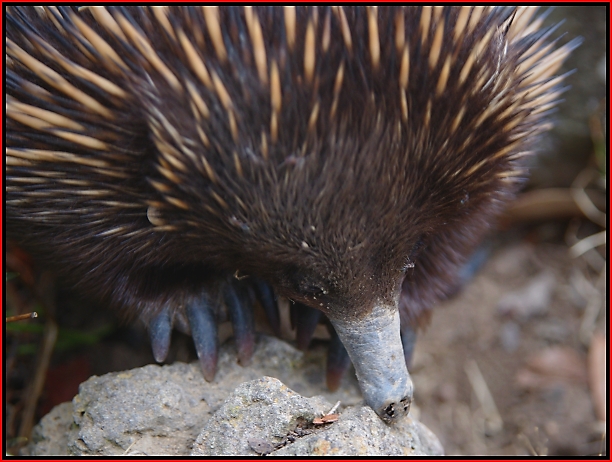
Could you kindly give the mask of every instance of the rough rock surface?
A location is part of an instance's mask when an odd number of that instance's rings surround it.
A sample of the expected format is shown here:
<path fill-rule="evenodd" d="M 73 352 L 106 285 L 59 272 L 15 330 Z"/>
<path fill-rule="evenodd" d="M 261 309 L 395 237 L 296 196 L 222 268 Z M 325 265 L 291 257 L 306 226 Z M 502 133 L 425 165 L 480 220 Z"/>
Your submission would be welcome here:
<path fill-rule="evenodd" d="M 51 412 L 42 418 L 39 424 L 33 429 L 32 440 L 30 447 L 30 455 L 34 456 L 57 455 L 66 455 L 68 442 L 69 431 L 73 421 L 72 417 L 73 411 L 73 406 L 71 402 L 65 402 L 53 408 Z"/>
<path fill-rule="evenodd" d="M 262 335 L 258 341 L 252 364 L 245 369 L 237 364 L 233 344 L 226 344 L 220 350 L 219 371 L 213 383 L 204 382 L 198 364 L 178 363 L 166 366 L 150 365 L 128 371 L 92 377 L 80 386 L 79 394 L 71 402 L 55 407 L 35 429 L 32 444 L 28 447 L 30 455 L 106 455 L 255 455 L 264 453 L 304 455 L 342 454 L 355 455 L 442 454 L 442 449 L 436 437 L 421 424 L 411 419 L 389 428 L 368 408 L 362 405 L 356 382 L 352 374 L 347 374 L 340 391 L 332 393 L 324 388 L 324 357 L 321 351 L 304 354 L 283 341 Z M 336 422 L 313 426 L 312 420 L 325 415 L 337 400 L 341 401 Z M 307 398 L 301 395 L 324 395 Z"/>
<path fill-rule="evenodd" d="M 441 455 L 443 451 L 436 437 L 423 425 L 409 418 L 392 426 L 384 424 L 368 406 L 352 406 L 337 414 L 331 422 L 314 425 L 313 420 L 326 414 L 333 407 L 320 396 L 308 399 L 296 394 L 276 379 L 265 377 L 259 380 L 245 383 L 238 387 L 213 416 L 197 439 L 191 455 L 243 455 L 268 454 L 288 456 L 331 455 L 371 456 L 376 455 Z"/>

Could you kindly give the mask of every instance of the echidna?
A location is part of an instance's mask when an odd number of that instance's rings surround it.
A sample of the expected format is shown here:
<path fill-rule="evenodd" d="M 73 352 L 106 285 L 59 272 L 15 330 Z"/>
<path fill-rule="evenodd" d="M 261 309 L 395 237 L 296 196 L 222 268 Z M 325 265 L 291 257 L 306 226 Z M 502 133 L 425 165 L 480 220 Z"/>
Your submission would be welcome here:
<path fill-rule="evenodd" d="M 147 322 L 157 360 L 166 358 L 173 324 L 191 333 L 207 380 L 216 372 L 216 319 L 226 309 L 233 322 L 240 361 L 248 362 L 254 343 L 252 304 L 257 296 L 276 320 L 274 292 L 292 300 L 298 316 L 310 330 L 321 312 L 327 317 L 352 360 L 366 401 L 386 422 L 407 413 L 413 390 L 403 356 L 402 336 L 409 352 L 416 328 L 434 303 L 450 292 L 457 272 L 525 177 L 524 159 L 533 149 L 536 136 L 549 127 L 546 116 L 558 102 L 564 76 L 555 74 L 577 41 L 558 47 L 532 7 L 149 7 L 9 7 L 6 24 L 6 209 L 9 234 L 81 290 Z M 341 345 L 330 354 L 332 375 L 346 367 Z"/>

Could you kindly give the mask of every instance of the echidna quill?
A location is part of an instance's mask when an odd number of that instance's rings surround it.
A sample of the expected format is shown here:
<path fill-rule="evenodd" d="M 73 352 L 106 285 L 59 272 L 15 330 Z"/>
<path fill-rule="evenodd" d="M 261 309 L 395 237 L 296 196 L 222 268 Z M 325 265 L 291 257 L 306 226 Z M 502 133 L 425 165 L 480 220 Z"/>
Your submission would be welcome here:
<path fill-rule="evenodd" d="M 564 76 L 556 73 L 577 40 L 560 47 L 549 39 L 555 28 L 542 28 L 543 17 L 530 7 L 8 7 L 6 25 L 6 211 L 10 235 L 82 291 L 148 323 L 156 360 L 164 361 L 174 325 L 192 334 L 205 378 L 212 381 L 217 359 L 216 324 L 225 312 L 232 319 L 239 359 L 246 364 L 254 348 L 252 304 L 258 299 L 277 327 L 275 293 L 293 300 L 303 344 L 322 312 L 334 328 L 329 366 L 332 384 L 352 360 L 366 402 L 387 422 L 407 413 L 413 392 L 403 353 L 409 358 L 415 331 L 433 304 L 448 294 L 462 265 L 525 177 L 524 160 L 533 150 L 535 138 L 549 127 L 547 116 L 558 102 Z"/>

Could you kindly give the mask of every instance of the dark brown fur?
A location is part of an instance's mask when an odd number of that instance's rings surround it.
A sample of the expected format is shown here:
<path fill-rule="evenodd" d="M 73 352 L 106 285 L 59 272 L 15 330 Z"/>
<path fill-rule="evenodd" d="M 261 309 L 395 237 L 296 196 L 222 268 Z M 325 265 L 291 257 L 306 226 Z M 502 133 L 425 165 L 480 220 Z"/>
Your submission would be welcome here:
<path fill-rule="evenodd" d="M 178 80 L 177 90 L 131 39 L 126 42 L 96 22 L 90 12 L 63 7 L 39 14 L 32 8 L 9 8 L 6 37 L 108 109 L 106 118 L 60 91 L 13 53 L 7 63 L 7 94 L 16 101 L 65 116 L 84 127 L 79 133 L 104 142 L 108 149 L 97 149 L 56 136 L 52 130 L 31 127 L 7 113 L 7 146 L 27 153 L 37 149 L 69 152 L 81 159 L 105 161 L 103 168 L 77 161 L 29 159 L 17 154 L 7 165 L 7 218 L 10 235 L 54 267 L 82 291 L 110 302 L 121 310 L 148 318 L 169 302 L 179 311 L 188 300 L 238 272 L 268 281 L 281 294 L 343 318 L 366 315 L 376 299 L 396 303 L 401 285 L 400 307 L 403 321 L 416 323 L 419 316 L 452 289 L 456 273 L 520 184 L 520 152 L 531 150 L 534 135 L 545 128 L 543 115 L 529 115 L 537 106 L 508 110 L 523 89 L 514 68 L 528 54 L 541 48 L 535 34 L 509 43 L 506 55 L 504 35 L 514 16 L 509 8 L 488 12 L 456 41 L 450 31 L 443 36 L 438 61 L 432 68 L 428 60 L 440 23 L 452 32 L 460 10 L 451 8 L 432 13 L 430 30 L 420 30 L 421 8 L 380 7 L 376 13 L 380 48 L 379 66 L 373 65 L 368 13 L 364 8 L 344 8 L 352 39 L 352 48 L 344 44 L 340 16 L 326 7 L 297 9 L 295 45 L 289 48 L 282 8 L 255 7 L 264 36 L 268 82 L 261 82 L 243 8 L 223 8 L 219 15 L 228 60 L 219 58 L 203 14 L 183 8 L 172 9 L 168 17 L 174 31 L 185 31 L 210 73 L 217 75 L 232 102 L 229 110 L 219 87 L 210 88 L 194 73 L 184 48 L 158 23 L 150 9 L 109 7 L 110 14 L 126 19 L 145 36 L 160 59 Z M 83 37 L 70 18 L 77 15 L 114 48 L 129 69 L 113 65 Z M 407 88 L 407 120 L 403 118 L 399 77 L 403 53 L 396 48 L 396 19 L 404 17 L 410 64 Z M 87 77 L 75 75 L 61 66 L 57 57 L 46 52 L 45 44 L 65 58 L 116 84 L 126 94 L 120 98 L 99 88 Z M 278 141 L 272 141 L 271 64 L 278 65 L 282 98 L 278 121 Z M 308 23 L 314 24 L 316 49 L 313 79 L 309 83 L 304 64 Z M 497 31 L 474 63 L 464 83 L 459 83 L 461 69 L 478 43 L 492 28 Z M 187 80 L 197 89 L 211 116 L 195 118 Z M 447 57 L 454 62 L 442 92 L 436 91 Z M 340 62 L 345 67 L 334 115 L 334 87 Z M 476 121 L 498 96 L 501 102 L 477 128 Z M 330 24 L 330 46 L 326 52 L 321 49 L 326 24 Z M 482 75 L 492 77 L 493 83 L 474 88 Z M 454 132 L 449 129 L 462 109 L 465 115 Z M 318 103 L 316 122 L 309 129 L 309 118 Z M 517 140 L 521 140 L 499 158 L 494 155 Z M 201 159 L 205 158 L 214 174 L 212 179 Z M 508 93 L 495 83 L 508 81 Z M 203 144 L 198 126 L 210 141 Z M 231 116 L 237 126 L 237 137 L 232 131 Z M 262 136 L 266 138 L 267 154 L 262 147 Z M 51 18 L 66 30 L 59 32 Z"/>

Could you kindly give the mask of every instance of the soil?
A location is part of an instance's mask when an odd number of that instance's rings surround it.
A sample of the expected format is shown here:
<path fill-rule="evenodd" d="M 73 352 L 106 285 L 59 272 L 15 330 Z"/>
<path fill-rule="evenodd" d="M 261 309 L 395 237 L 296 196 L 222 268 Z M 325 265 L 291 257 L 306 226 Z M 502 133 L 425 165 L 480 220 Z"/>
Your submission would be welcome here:
<path fill-rule="evenodd" d="M 600 380 L 605 383 L 607 364 L 604 357 L 595 365 L 586 366 L 593 335 L 600 339 L 606 331 L 605 300 L 605 275 L 601 280 L 598 289 L 586 296 L 579 293 L 581 277 L 592 272 L 582 260 L 571 258 L 565 245 L 546 243 L 532 244 L 525 240 L 514 239 L 498 248 L 463 292 L 435 309 L 430 328 L 418 339 L 412 374 L 415 384 L 415 398 L 420 414 L 419 419 L 439 437 L 448 455 L 593 455 L 605 453 L 605 426 L 596 419 L 595 402 L 588 381 Z M 526 294 L 515 312 L 503 314 L 498 308 L 507 294 L 530 285 L 543 273 L 549 277 L 550 301 L 544 309 L 525 310 L 537 293 Z M 599 313 L 594 324 L 588 324 L 588 312 L 595 308 Z M 488 391 L 493 403 L 488 402 L 483 386 Z M 484 380 L 478 382 L 478 371 Z"/>

